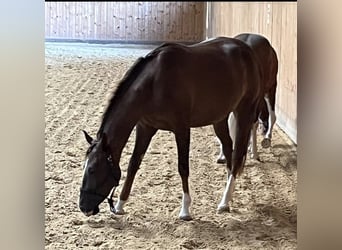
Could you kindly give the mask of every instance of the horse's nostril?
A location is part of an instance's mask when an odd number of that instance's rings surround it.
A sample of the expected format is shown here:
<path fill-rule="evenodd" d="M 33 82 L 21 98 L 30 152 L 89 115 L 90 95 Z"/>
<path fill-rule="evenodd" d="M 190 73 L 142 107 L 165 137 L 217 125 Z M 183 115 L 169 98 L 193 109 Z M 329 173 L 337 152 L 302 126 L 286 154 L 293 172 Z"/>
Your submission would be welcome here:
<path fill-rule="evenodd" d="M 88 211 L 90 212 L 83 212 L 85 216 L 86 215 L 88 217 L 92 215 L 93 215 L 93 211 Z"/>

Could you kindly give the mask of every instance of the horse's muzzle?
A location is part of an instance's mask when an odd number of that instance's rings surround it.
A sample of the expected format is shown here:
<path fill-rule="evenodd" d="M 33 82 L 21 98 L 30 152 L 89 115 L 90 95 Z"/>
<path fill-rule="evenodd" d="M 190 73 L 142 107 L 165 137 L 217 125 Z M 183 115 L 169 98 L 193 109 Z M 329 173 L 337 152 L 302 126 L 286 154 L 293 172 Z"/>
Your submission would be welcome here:
<path fill-rule="evenodd" d="M 82 212 L 87 216 L 96 215 L 98 212 L 99 214 L 99 205 L 105 198 L 106 197 L 95 193 L 92 193 L 87 191 L 81 190 L 80 198 L 79 203 L 79 207 Z"/>
<path fill-rule="evenodd" d="M 96 207 L 94 209 L 90 211 L 85 211 L 81 209 L 83 208 L 80 208 L 81 210 L 84 214 L 85 215 L 88 217 L 92 215 L 97 215 L 95 214 L 99 213 L 99 209 L 100 208 Z"/>

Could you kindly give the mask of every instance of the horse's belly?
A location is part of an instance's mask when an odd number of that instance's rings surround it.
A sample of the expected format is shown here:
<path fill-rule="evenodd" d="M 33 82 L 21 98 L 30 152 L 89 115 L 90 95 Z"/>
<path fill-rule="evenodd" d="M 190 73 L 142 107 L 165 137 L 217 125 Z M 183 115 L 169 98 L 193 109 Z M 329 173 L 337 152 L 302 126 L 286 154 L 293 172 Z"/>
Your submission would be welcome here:
<path fill-rule="evenodd" d="M 197 114 L 192 113 L 191 115 L 190 122 L 190 127 L 198 127 L 207 126 L 213 124 L 228 118 L 229 113 L 234 109 L 232 108 L 228 109 L 222 110 L 221 109 L 219 113 L 218 110 L 211 110 L 213 111 L 208 110 L 196 113 Z"/>
<path fill-rule="evenodd" d="M 226 119 L 229 114 L 234 108 L 232 105 L 224 107 L 221 106 L 216 108 L 214 107 L 207 108 L 192 109 L 188 106 L 181 109 L 174 109 L 170 107 L 156 111 L 142 117 L 140 121 L 146 124 L 155 128 L 165 130 L 174 131 L 181 127 L 199 127 L 211 125 L 223 120 Z"/>

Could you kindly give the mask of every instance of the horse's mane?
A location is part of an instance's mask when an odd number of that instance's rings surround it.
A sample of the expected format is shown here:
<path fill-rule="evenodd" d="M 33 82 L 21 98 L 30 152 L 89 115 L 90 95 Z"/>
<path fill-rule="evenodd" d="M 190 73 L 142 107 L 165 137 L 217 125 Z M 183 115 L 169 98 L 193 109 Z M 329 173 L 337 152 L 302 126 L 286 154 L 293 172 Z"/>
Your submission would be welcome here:
<path fill-rule="evenodd" d="M 153 50 L 144 57 L 139 57 L 135 62 L 129 69 L 125 74 L 123 78 L 114 92 L 110 100 L 105 112 L 104 112 L 101 125 L 97 135 L 98 140 L 101 136 L 103 132 L 104 126 L 106 123 L 110 115 L 111 111 L 116 105 L 119 100 L 127 91 L 131 85 L 145 67 L 147 63 L 148 62 L 152 59 L 156 57 L 164 47 L 169 45 L 171 44 L 162 44 Z"/>

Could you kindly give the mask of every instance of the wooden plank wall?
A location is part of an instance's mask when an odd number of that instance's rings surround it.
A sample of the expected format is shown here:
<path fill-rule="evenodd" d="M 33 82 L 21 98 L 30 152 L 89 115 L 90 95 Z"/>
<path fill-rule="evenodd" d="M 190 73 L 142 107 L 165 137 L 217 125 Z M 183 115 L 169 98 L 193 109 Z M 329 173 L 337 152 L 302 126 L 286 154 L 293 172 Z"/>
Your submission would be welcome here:
<path fill-rule="evenodd" d="M 205 2 L 45 2 L 45 38 L 50 39 L 105 40 L 122 41 L 141 41 L 145 42 L 152 41 L 176 41 L 195 42 L 203 40 L 205 32 Z"/>
<path fill-rule="evenodd" d="M 279 63 L 278 83 L 276 101 L 276 107 L 277 123 L 290 137 L 295 143 L 297 140 L 297 2 L 208 2 L 209 27 L 206 34 L 209 38 L 222 35 L 225 36 L 234 36 L 240 33 L 247 32 L 258 33 L 267 37 L 277 52 Z"/>

